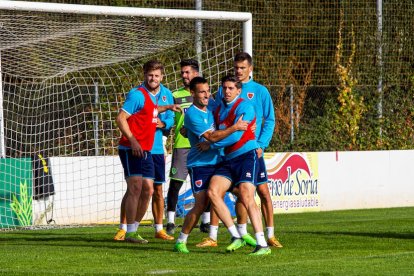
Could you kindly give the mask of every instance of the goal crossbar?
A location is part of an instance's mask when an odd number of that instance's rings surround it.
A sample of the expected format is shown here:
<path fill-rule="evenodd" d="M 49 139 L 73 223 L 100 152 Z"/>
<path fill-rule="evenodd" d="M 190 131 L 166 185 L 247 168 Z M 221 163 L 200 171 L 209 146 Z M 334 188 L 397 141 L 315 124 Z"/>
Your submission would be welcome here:
<path fill-rule="evenodd" d="M 32 11 L 43 12 L 66 13 L 114 16 L 131 16 L 146 17 L 169 18 L 197 19 L 204 20 L 227 20 L 243 22 L 243 47 L 244 51 L 252 55 L 252 14 L 247 12 L 231 12 L 217 11 L 195 10 L 162 9 L 146 8 L 122 7 L 109 6 L 89 5 L 68 4 L 54 3 L 18 1 L 0 1 L 0 9 L 18 11 Z"/>

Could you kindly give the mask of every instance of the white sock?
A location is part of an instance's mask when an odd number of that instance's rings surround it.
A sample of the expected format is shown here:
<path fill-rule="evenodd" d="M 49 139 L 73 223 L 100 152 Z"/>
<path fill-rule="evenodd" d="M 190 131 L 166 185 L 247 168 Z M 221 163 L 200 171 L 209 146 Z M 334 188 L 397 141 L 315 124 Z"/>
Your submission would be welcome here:
<path fill-rule="evenodd" d="M 175 223 L 175 212 L 173 211 L 168 211 L 167 214 L 167 223 Z"/>
<path fill-rule="evenodd" d="M 267 238 L 269 239 L 273 237 L 274 237 L 274 227 L 266 227 L 267 231 Z"/>
<path fill-rule="evenodd" d="M 264 233 L 262 232 L 258 232 L 256 233 L 255 233 L 257 244 L 263 247 L 267 247 L 268 246 L 264 237 Z"/>
<path fill-rule="evenodd" d="M 187 239 L 189 234 L 186 234 L 182 232 L 181 231 L 177 240 L 177 244 L 178 242 L 182 242 L 187 243 Z"/>
<path fill-rule="evenodd" d="M 121 229 L 125 231 L 127 231 L 127 224 L 121 223 L 119 227 L 119 229 Z"/>
<path fill-rule="evenodd" d="M 136 232 L 136 229 L 135 224 L 127 224 L 127 233 Z"/>
<path fill-rule="evenodd" d="M 209 233 L 209 237 L 214 240 L 217 241 L 218 232 L 219 226 L 210 225 Z"/>
<path fill-rule="evenodd" d="M 237 238 L 241 238 L 241 237 L 235 225 L 233 225 L 229 227 L 228 230 L 232 236 L 233 237 Z"/>
<path fill-rule="evenodd" d="M 202 222 L 205 224 L 210 223 L 210 212 L 204 212 L 202 215 Z"/>
<path fill-rule="evenodd" d="M 137 232 L 140 224 L 140 222 L 135 221 L 135 223 L 134 223 L 136 227 L 136 230 Z"/>
<path fill-rule="evenodd" d="M 162 230 L 163 228 L 163 224 L 155 224 L 154 227 L 156 232 L 158 232 Z"/>
<path fill-rule="evenodd" d="M 246 235 L 248 233 L 247 230 L 247 224 L 238 224 L 237 227 L 239 234 L 242 236 Z"/>

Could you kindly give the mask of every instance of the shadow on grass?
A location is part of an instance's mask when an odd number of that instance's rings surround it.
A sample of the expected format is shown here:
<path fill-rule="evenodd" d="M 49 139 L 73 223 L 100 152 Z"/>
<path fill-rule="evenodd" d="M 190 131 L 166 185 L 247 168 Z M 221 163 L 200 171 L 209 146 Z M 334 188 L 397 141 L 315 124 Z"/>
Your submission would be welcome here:
<path fill-rule="evenodd" d="M 0 237 L 0 243 L 6 243 L 15 246 L 22 246 L 35 245 L 39 243 L 43 246 L 50 247 L 96 248 L 119 249 L 131 251 L 134 250 L 156 252 L 162 252 L 169 251 L 173 252 L 173 248 L 175 241 L 166 241 L 150 238 L 148 244 L 135 244 L 118 241 L 113 241 L 111 235 L 103 235 L 101 234 L 96 236 L 86 233 L 47 233 L 43 232 L 27 234 L 22 232 L 12 232 L 14 233 L 7 234 Z M 198 248 L 191 248 L 192 253 L 206 254 L 206 251 Z M 224 250 L 210 252 L 208 253 L 221 254 L 228 254 Z"/>
<path fill-rule="evenodd" d="M 320 235 L 339 235 L 356 236 L 365 237 L 382 238 L 403 239 L 414 239 L 414 233 L 404 233 L 388 232 L 380 233 L 358 232 L 354 232 L 336 231 L 332 232 L 322 231 L 294 231 L 293 233 L 309 234 Z"/>

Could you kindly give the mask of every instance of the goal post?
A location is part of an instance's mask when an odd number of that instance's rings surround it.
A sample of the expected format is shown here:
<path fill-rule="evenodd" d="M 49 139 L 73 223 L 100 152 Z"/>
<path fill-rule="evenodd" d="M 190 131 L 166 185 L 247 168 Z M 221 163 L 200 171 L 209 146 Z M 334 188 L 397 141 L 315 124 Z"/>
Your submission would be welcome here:
<path fill-rule="evenodd" d="M 243 50 L 252 54 L 252 17 L 250 13 L 211 11 L 134 8 L 12 1 L 0 1 L 0 205 L 0 230 L 26 226 L 104 224 L 119 222 L 119 205 L 126 188 L 121 164 L 117 155 L 117 145 L 120 133 L 115 123 L 115 118 L 129 90 L 142 82 L 142 65 L 150 59 L 157 59 L 163 62 L 165 69 L 164 85 L 173 91 L 182 86 L 179 64 L 182 59 L 193 58 L 198 60 L 213 92 L 218 88 L 221 77 L 233 71 L 233 57 L 236 52 Z M 191 190 L 187 182 L 180 195 L 179 202 L 183 210 L 191 207 Z M 153 218 L 149 211 L 146 218 Z M 167 164 L 166 177 L 170 172 Z"/>

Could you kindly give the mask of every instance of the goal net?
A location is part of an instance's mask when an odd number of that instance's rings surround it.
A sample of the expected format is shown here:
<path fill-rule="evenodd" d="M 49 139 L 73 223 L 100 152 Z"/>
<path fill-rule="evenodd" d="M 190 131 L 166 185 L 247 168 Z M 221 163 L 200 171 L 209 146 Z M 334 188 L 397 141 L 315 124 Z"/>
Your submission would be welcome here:
<path fill-rule="evenodd" d="M 246 46 L 246 22 L 246 13 L 228 13 L 184 10 L 166 10 L 69 5 L 63 4 L 24 3 L 5 1 L 0 3 L 0 217 L 0 229 L 53 225 L 107 224 L 119 222 L 119 208 L 126 186 L 117 152 L 118 141 L 120 133 L 115 123 L 115 118 L 129 90 L 143 81 L 142 64 L 151 59 L 161 60 L 165 66 L 164 84 L 172 91 L 182 86 L 179 63 L 181 59 L 192 58 L 199 60 L 203 76 L 207 78 L 213 92 L 218 88 L 220 77 L 232 71 L 232 59 L 235 53 L 244 49 L 251 51 L 251 44 Z M 179 206 L 188 208 L 191 201 L 190 187 L 187 182 L 181 191 Z M 153 218 L 149 208 L 148 219 Z M 170 167 L 167 162 L 167 176 Z"/>

